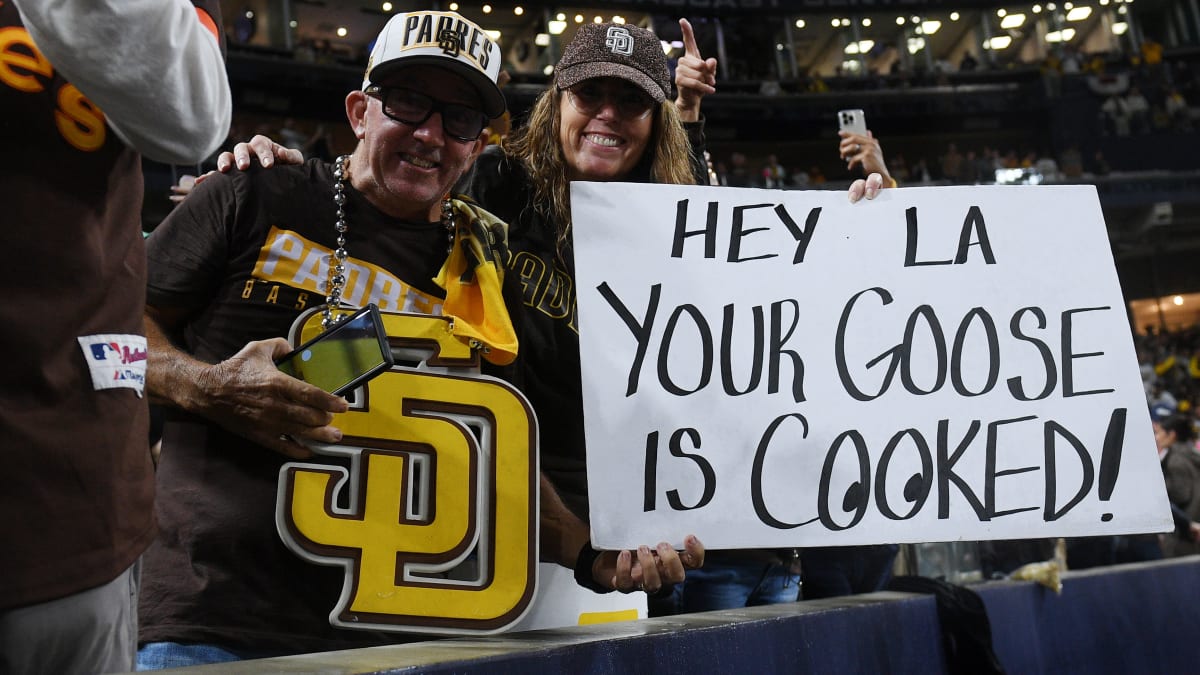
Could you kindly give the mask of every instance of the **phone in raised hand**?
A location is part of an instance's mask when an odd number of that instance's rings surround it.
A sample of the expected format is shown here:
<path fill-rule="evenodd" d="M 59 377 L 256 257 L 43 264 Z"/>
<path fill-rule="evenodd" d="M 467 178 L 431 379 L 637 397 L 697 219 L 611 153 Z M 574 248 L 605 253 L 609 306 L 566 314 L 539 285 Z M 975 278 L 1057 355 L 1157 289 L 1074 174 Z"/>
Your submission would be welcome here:
<path fill-rule="evenodd" d="M 861 109 L 845 109 L 837 112 L 837 117 L 840 130 L 865 136 L 868 133 L 865 121 L 865 112 Z"/>

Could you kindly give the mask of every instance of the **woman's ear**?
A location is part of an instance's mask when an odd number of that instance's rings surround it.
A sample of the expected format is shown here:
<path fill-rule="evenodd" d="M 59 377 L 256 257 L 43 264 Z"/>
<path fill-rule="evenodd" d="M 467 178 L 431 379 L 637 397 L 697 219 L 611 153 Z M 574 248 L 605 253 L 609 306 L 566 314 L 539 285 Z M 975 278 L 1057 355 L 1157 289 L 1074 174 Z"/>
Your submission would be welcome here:
<path fill-rule="evenodd" d="M 359 90 L 349 92 L 345 100 L 347 118 L 354 132 L 357 139 L 361 140 L 365 137 L 366 131 L 366 115 L 369 99 L 365 93 Z"/>

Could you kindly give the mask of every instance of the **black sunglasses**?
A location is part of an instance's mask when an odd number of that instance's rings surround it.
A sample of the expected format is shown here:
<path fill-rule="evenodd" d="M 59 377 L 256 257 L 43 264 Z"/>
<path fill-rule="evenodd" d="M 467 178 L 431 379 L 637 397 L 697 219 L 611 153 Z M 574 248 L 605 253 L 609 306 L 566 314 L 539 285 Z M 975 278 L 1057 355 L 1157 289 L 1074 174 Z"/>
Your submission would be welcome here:
<path fill-rule="evenodd" d="M 413 127 L 423 125 L 435 111 L 441 115 L 442 127 L 446 135 L 461 142 L 475 142 L 489 120 L 480 110 L 463 105 L 438 101 L 414 90 L 403 88 L 387 88 L 373 85 L 365 89 L 364 93 L 381 101 L 384 114 L 391 119 Z"/>
<path fill-rule="evenodd" d="M 606 83 L 593 79 L 578 84 L 566 90 L 568 99 L 573 108 L 582 114 L 588 116 L 596 116 L 605 105 L 612 105 L 622 118 L 640 119 L 649 115 L 656 105 L 654 101 L 631 85 Z"/>

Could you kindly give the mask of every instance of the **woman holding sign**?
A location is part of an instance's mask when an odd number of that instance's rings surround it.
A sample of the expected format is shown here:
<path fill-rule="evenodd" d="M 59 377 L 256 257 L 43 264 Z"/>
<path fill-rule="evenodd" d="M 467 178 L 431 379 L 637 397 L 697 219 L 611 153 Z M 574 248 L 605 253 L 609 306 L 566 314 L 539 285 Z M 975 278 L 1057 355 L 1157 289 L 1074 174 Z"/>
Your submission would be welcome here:
<path fill-rule="evenodd" d="M 715 92 L 716 59 L 702 57 L 689 21 L 679 21 L 686 52 L 676 66 L 677 99 L 671 104 L 669 70 L 657 35 L 635 26 L 604 23 L 582 26 L 558 62 L 551 87 L 538 98 L 526 124 L 515 132 L 506 146 L 484 151 L 463 189 L 510 226 L 511 259 L 508 279 L 523 286 L 527 318 L 522 324 L 519 386 L 532 402 L 541 423 L 542 469 L 572 511 L 586 521 L 588 510 L 585 453 L 569 193 L 571 180 L 683 184 L 708 183 L 700 105 L 703 96 Z M 798 583 L 791 557 L 780 557 L 773 551 L 726 551 L 707 556 L 704 569 L 690 571 L 683 590 L 685 611 L 796 600 Z M 559 542 L 564 554 L 579 550 L 576 577 L 584 585 L 601 592 L 613 586 L 585 583 L 591 572 L 583 568 L 595 559 L 582 522 Z M 674 556 L 674 552 L 661 543 L 655 552 L 643 547 L 632 562 L 628 553 L 604 552 L 601 560 L 615 560 L 618 571 L 633 562 L 644 567 Z M 883 179 L 874 174 L 850 187 L 850 201 L 875 197 Z M 685 563 L 696 562 L 696 556 L 685 556 Z M 618 582 L 617 590 L 631 590 Z"/>
<path fill-rule="evenodd" d="M 680 20 L 687 49 L 676 70 L 679 99 L 670 102 L 671 79 L 660 42 L 655 34 L 638 26 L 606 23 L 581 26 L 557 65 L 552 86 L 537 99 L 526 124 L 516 130 L 504 147 L 488 147 L 460 188 L 510 225 L 511 260 L 506 280 L 521 286 L 525 313 L 516 383 L 537 410 L 541 432 L 541 469 L 578 521 L 564 526 L 560 536 L 543 538 L 545 556 L 576 559 L 576 581 L 598 592 L 639 590 L 627 569 L 659 567 L 661 583 L 643 585 L 652 594 L 681 579 L 665 568 L 679 555 L 665 543 L 653 550 L 644 546 L 636 552 L 595 551 L 588 540 L 586 470 L 569 194 L 571 180 L 693 184 L 707 181 L 699 107 L 702 96 L 715 90 L 716 59 L 701 59 L 689 22 Z M 704 551 L 695 537 L 688 536 L 682 558 L 685 567 L 699 567 Z"/>
<path fill-rule="evenodd" d="M 679 21 L 686 52 L 676 66 L 677 99 L 671 104 L 669 70 L 657 35 L 636 26 L 603 23 L 581 26 L 556 67 L 552 85 L 538 99 L 526 122 L 503 148 L 487 148 L 461 187 L 510 226 L 509 241 L 512 253 L 507 280 L 521 285 L 526 306 L 521 343 L 519 387 L 532 401 L 541 425 L 542 470 L 574 513 L 586 521 L 588 509 L 578 329 L 576 319 L 574 259 L 571 241 L 570 180 L 704 185 L 708 180 L 700 106 L 702 96 L 715 92 L 716 59 L 702 58 L 689 21 Z M 751 604 L 796 600 L 798 583 L 790 560 L 762 551 L 730 551 L 708 556 L 704 569 L 690 571 L 682 593 L 696 597 L 696 609 Z M 603 592 L 614 586 L 587 583 L 596 554 L 587 540 L 587 528 L 582 522 L 558 543 L 564 555 L 579 550 L 576 578 L 584 585 Z M 615 559 L 618 571 L 633 563 L 645 567 L 674 557 L 674 551 L 661 543 L 656 552 L 642 547 L 633 561 L 628 552 L 599 554 L 606 567 Z M 876 196 L 883 179 L 874 174 L 850 187 L 850 201 Z M 684 561 L 692 568 L 699 558 L 685 552 Z M 617 590 L 628 591 L 630 587 L 613 578 Z M 687 548 L 700 545 L 691 536 Z"/>

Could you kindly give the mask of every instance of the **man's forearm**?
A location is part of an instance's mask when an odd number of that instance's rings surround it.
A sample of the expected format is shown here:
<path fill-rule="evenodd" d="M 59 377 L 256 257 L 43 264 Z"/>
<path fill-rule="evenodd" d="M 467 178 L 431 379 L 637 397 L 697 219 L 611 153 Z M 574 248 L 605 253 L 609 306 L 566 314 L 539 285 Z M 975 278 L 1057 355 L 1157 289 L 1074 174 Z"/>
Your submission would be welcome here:
<path fill-rule="evenodd" d="M 187 410 L 193 409 L 197 398 L 196 394 L 198 383 L 202 381 L 205 368 L 209 365 L 193 357 L 174 344 L 156 312 L 148 307 L 145 317 L 145 327 L 148 350 L 146 378 L 146 391 L 152 403 L 163 405 L 170 405 Z"/>

